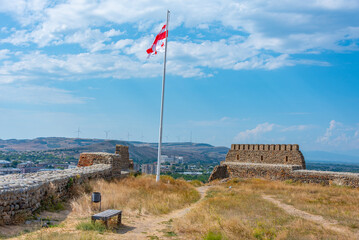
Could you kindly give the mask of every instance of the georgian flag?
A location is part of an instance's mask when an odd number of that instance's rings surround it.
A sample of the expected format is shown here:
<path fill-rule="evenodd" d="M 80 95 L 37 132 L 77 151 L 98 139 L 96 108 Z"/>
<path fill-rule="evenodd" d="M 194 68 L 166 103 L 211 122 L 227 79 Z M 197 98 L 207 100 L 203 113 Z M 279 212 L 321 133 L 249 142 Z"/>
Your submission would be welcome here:
<path fill-rule="evenodd" d="M 164 41 L 165 39 L 168 35 L 168 30 L 166 30 L 166 25 L 164 25 L 159 33 L 156 37 L 151 47 L 145 51 L 148 53 L 148 57 L 150 57 L 152 55 L 156 55 L 158 50 L 164 47 Z"/>

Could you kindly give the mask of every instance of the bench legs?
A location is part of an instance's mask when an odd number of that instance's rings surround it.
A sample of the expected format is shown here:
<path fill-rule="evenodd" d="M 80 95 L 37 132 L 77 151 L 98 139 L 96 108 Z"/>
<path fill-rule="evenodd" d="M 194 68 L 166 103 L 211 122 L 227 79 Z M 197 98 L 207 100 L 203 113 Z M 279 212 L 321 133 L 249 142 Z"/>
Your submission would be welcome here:
<path fill-rule="evenodd" d="M 104 221 L 106 229 L 108 229 L 108 220 L 106 220 Z"/>
<path fill-rule="evenodd" d="M 122 215 L 122 214 L 121 212 L 118 216 L 117 226 L 118 225 L 119 227 L 122 223 L 121 221 Z"/>

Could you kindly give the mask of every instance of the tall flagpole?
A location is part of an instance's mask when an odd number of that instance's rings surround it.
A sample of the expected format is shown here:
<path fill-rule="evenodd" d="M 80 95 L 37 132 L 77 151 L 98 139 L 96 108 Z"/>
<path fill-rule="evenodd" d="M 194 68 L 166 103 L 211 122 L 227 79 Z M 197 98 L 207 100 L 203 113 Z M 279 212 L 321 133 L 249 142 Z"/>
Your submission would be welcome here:
<path fill-rule="evenodd" d="M 167 47 L 168 31 L 169 15 L 170 11 L 168 9 L 167 11 L 166 30 L 167 35 L 165 41 L 165 45 L 164 64 L 163 72 L 162 87 L 161 106 L 160 122 L 159 135 L 158 153 L 157 166 L 156 182 L 158 182 L 160 179 L 160 174 L 161 154 L 162 139 L 163 121 L 163 113 L 164 103 L 165 83 L 166 67 Z"/>

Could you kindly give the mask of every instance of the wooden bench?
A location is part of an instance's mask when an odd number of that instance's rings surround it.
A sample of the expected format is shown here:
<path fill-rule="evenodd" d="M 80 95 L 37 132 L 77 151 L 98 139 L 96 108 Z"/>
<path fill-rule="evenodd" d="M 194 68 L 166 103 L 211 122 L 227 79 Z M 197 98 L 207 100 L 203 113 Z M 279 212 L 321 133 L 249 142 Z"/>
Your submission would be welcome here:
<path fill-rule="evenodd" d="M 105 223 L 106 228 L 108 228 L 108 221 L 111 217 L 118 216 L 118 220 L 117 225 L 120 226 L 121 224 L 122 211 L 120 210 L 109 209 L 102 212 L 96 214 L 91 217 L 91 221 L 92 220 L 94 224 L 96 220 L 103 220 Z"/>

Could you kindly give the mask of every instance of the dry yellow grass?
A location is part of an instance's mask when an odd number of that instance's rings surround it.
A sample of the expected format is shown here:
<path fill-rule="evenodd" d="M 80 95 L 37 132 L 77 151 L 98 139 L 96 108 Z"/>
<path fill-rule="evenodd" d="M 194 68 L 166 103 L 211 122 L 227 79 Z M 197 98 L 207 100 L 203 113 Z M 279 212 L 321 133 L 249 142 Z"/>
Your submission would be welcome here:
<path fill-rule="evenodd" d="M 196 201 L 201 197 L 192 185 L 183 180 L 174 180 L 173 178 L 166 176 L 162 176 L 160 182 L 156 183 L 154 176 L 146 175 L 148 176 L 133 177 L 129 177 L 120 181 L 108 182 L 101 180 L 91 183 L 93 191 L 101 192 L 102 198 L 102 209 L 117 209 L 128 210 L 127 213 L 131 212 L 133 214 L 151 214 L 155 215 L 164 214 L 176 209 L 182 208 Z M 80 197 L 72 201 L 71 204 L 74 214 L 78 216 L 89 216 L 96 207 L 91 202 L 90 194 L 83 193 Z"/>
<path fill-rule="evenodd" d="M 83 192 L 79 197 L 71 201 L 70 204 L 72 211 L 65 221 L 61 223 L 61 226 L 47 229 L 40 229 L 37 231 L 19 236 L 15 239 L 51 239 L 55 240 L 70 239 L 117 239 L 119 236 L 112 227 L 116 225 L 116 219 L 110 222 L 110 229 L 106 231 L 102 234 L 95 231 L 82 231 L 77 229 L 78 225 L 90 219 L 89 217 L 98 209 L 98 205 L 94 206 L 91 202 L 91 191 L 96 191 L 101 192 L 102 198 L 102 210 L 111 208 L 124 210 L 123 219 L 124 223 L 132 222 L 137 220 L 138 215 L 147 215 L 147 217 L 155 217 L 158 215 L 169 213 L 173 210 L 183 208 L 195 202 L 200 198 L 200 194 L 196 190 L 193 185 L 183 180 L 176 180 L 171 177 L 165 176 L 161 176 L 161 181 L 157 183 L 154 176 L 146 175 L 148 176 L 131 177 L 118 181 L 109 182 L 102 180 L 97 180 L 92 182 L 87 186 L 83 186 L 83 189 L 87 189 L 88 193 Z M 81 189 L 76 190 L 81 192 Z"/>
<path fill-rule="evenodd" d="M 51 231 L 40 231 L 42 232 L 29 234 L 23 239 L 28 240 L 98 240 L 103 239 L 103 236 L 94 232 L 71 232 L 55 231 L 57 232 Z"/>
<path fill-rule="evenodd" d="M 145 219 L 152 221 L 159 219 L 163 222 L 167 222 L 166 229 L 168 236 L 159 234 L 164 239 L 246 239 L 352 239 L 358 223 L 359 207 L 357 203 L 359 198 L 359 190 L 332 186 L 324 186 L 312 184 L 297 184 L 257 179 L 240 180 L 234 179 L 226 183 L 216 183 L 208 190 L 205 198 L 192 207 L 188 213 L 182 217 L 174 218 L 169 215 L 163 215 L 173 210 L 185 208 L 200 198 L 199 194 L 191 184 L 181 180 L 177 180 L 164 176 L 160 183 L 156 183 L 154 177 L 150 176 L 132 177 L 116 182 L 96 181 L 91 183 L 92 191 L 101 191 L 103 200 L 103 209 L 116 208 L 124 210 L 124 222 L 130 226 L 142 226 Z M 44 229 L 21 236 L 21 239 L 114 239 L 125 237 L 132 232 L 118 234 L 110 230 L 103 233 L 75 229 L 79 223 L 89 220 L 89 216 L 96 210 L 90 201 L 90 194 L 83 193 L 80 197 L 71 202 L 73 211 L 61 227 L 56 227 L 52 229 Z M 271 202 L 262 198 L 264 194 L 307 212 L 322 216 L 327 219 L 336 219 L 340 224 L 351 227 L 341 233 L 337 231 L 315 222 L 292 216 Z M 149 233 L 143 232 L 143 240 Z M 139 214 L 147 216 L 138 217 Z"/>
<path fill-rule="evenodd" d="M 263 180 L 261 179 L 250 179 L 246 180 L 233 180 L 225 185 L 233 185 L 233 188 L 240 190 L 243 189 L 252 189 L 259 193 L 264 193 L 273 196 L 278 199 L 287 204 L 293 205 L 296 208 L 316 215 L 320 215 L 330 220 L 330 219 L 338 221 L 339 223 L 354 229 L 359 229 L 359 189 L 345 187 L 331 186 L 324 186 L 317 184 L 295 183 L 288 181 L 284 182 Z"/>
<path fill-rule="evenodd" d="M 208 192 L 205 200 L 183 218 L 174 220 L 174 228 L 177 233 L 184 236 L 188 239 L 211 239 L 213 233 L 217 238 L 212 239 L 351 239 L 350 234 L 345 234 L 332 231 L 325 229 L 320 225 L 314 223 L 300 218 L 291 216 L 270 202 L 263 199 L 261 196 L 264 193 L 276 196 L 280 192 L 285 195 L 294 196 L 297 190 L 296 187 L 307 189 L 319 188 L 317 194 L 327 194 L 327 192 L 336 191 L 333 187 L 325 187 L 318 185 L 306 185 L 294 186 L 283 183 L 252 179 L 253 180 L 234 180 L 224 184 L 218 185 Z M 340 189 L 341 191 L 354 191 L 351 189 Z M 343 196 L 343 202 L 348 197 L 347 194 Z M 351 198 L 348 203 L 341 203 L 350 206 Z"/>

